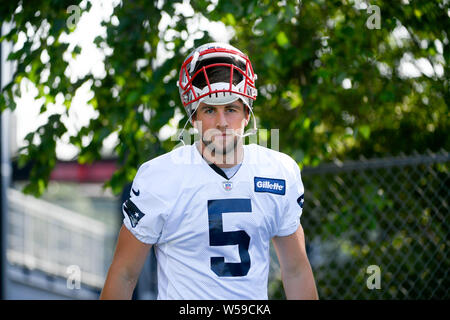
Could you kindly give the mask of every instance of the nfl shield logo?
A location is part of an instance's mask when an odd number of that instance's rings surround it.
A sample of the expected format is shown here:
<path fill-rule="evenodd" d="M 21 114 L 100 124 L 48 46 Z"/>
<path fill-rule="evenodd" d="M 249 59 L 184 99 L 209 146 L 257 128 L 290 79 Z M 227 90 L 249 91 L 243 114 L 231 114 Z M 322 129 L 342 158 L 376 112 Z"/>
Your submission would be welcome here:
<path fill-rule="evenodd" d="M 224 181 L 226 182 L 223 182 L 223 186 L 226 191 L 230 191 L 232 188 L 232 182 L 228 181 Z"/>

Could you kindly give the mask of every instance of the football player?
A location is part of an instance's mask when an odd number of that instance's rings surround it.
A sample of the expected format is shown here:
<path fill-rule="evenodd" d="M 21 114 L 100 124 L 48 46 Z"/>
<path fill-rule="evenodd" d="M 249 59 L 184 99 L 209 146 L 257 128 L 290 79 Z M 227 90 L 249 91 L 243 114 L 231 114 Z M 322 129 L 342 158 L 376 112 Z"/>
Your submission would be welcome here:
<path fill-rule="evenodd" d="M 181 100 L 187 113 L 189 122 L 198 130 L 200 138 L 195 144 L 182 146 L 141 165 L 134 179 L 129 199 L 123 205 L 124 218 L 113 259 L 101 295 L 101 299 L 130 299 L 149 249 L 154 245 L 158 264 L 158 299 L 267 299 L 268 274 L 270 261 L 269 250 L 272 240 L 279 260 L 284 289 L 287 299 L 318 299 L 317 292 L 311 267 L 306 254 L 303 229 L 300 223 L 304 191 L 299 168 L 296 162 L 288 155 L 255 144 L 243 145 L 244 130 L 251 118 L 253 102 L 257 97 L 256 77 L 249 58 L 235 47 L 221 43 L 208 43 L 194 50 L 181 66 L 178 84 Z M 254 130 L 250 133 L 257 131 L 253 116 Z"/>

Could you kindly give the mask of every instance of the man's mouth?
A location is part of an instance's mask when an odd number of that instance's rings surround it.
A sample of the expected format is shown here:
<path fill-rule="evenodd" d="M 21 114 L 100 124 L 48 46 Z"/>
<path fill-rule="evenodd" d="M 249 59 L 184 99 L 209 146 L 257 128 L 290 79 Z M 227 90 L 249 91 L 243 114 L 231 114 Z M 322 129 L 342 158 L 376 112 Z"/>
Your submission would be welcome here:
<path fill-rule="evenodd" d="M 215 135 L 215 137 L 220 137 L 224 138 L 227 137 L 231 137 L 234 135 L 230 132 L 227 133 L 226 132 L 222 133 L 220 135 L 220 133 Z"/>

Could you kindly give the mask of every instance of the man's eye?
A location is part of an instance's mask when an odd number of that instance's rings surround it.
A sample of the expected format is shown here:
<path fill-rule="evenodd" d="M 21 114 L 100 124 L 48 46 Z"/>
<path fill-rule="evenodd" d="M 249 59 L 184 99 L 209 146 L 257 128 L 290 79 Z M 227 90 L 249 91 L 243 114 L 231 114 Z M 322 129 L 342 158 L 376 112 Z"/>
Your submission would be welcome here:
<path fill-rule="evenodd" d="M 213 109 L 205 109 L 205 113 L 208 113 L 206 114 L 211 113 L 213 112 Z"/>

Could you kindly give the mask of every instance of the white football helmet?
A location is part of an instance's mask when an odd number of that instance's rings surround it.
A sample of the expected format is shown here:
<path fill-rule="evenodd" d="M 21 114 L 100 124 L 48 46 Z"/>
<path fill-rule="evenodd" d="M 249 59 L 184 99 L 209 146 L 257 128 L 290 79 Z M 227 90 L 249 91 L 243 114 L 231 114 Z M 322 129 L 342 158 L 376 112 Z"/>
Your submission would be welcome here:
<path fill-rule="evenodd" d="M 212 105 L 218 105 L 229 104 L 240 98 L 253 114 L 252 105 L 257 95 L 257 90 L 255 86 L 255 81 L 257 77 L 253 70 L 251 63 L 248 57 L 235 47 L 224 43 L 215 42 L 205 44 L 193 50 L 188 56 L 183 63 L 180 70 L 178 85 L 181 100 L 190 120 L 201 102 Z M 230 67 L 230 80 L 226 82 L 222 82 L 210 83 L 206 70 L 218 66 Z M 200 75 L 206 82 L 206 86 L 199 88 L 194 85 L 195 79 Z M 235 72 L 240 73 L 242 79 L 237 85 L 233 84 L 233 76 Z"/>

